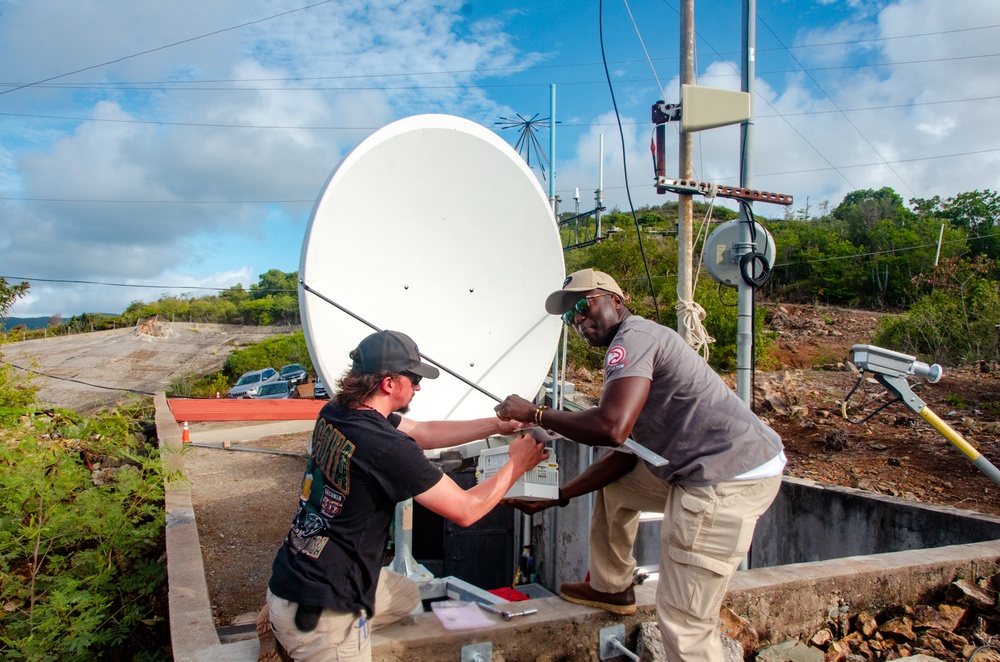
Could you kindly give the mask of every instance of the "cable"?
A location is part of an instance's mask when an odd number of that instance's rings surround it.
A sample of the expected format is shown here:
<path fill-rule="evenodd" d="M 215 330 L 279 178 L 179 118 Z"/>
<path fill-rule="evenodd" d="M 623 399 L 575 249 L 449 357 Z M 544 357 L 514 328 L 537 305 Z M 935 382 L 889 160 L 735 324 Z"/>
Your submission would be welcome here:
<path fill-rule="evenodd" d="M 842 402 L 842 415 L 844 419 L 853 424 L 861 424 L 866 422 L 886 408 L 891 405 L 898 402 L 902 402 L 902 398 L 898 397 L 885 403 L 869 415 L 862 419 L 856 420 L 850 418 L 847 413 L 847 404 L 849 400 L 864 380 L 864 374 L 862 370 L 859 374 L 858 380 L 847 394 Z"/>
<path fill-rule="evenodd" d="M 888 163 L 883 155 L 867 137 L 861 131 L 853 121 L 842 110 L 841 115 L 874 152 L 878 156 L 905 187 L 910 191 L 911 195 L 914 194 L 913 190 L 897 171 Z M 840 111 L 839 106 L 812 75 L 787 48 L 781 39 L 767 23 L 763 18 L 759 18 L 760 22 L 769 30 L 781 46 L 786 48 L 786 51 L 796 64 L 802 67 L 802 70 L 837 110 Z"/>
<path fill-rule="evenodd" d="M 750 203 L 744 200 L 739 200 L 740 206 L 745 209 L 750 231 L 751 240 L 754 245 L 750 251 L 741 255 L 739 262 L 739 267 L 741 276 L 745 282 L 756 290 L 762 287 L 769 280 L 772 268 L 767 259 L 766 254 L 757 250 L 757 224 Z M 752 268 L 758 263 L 761 267 L 760 274 L 756 276 L 756 270 Z M 764 239 L 769 241 L 769 234 L 765 232 Z M 766 243 L 764 248 L 766 252 Z"/>
<path fill-rule="evenodd" d="M 660 93 L 660 98 L 664 99 L 666 95 L 660 82 L 647 49 L 641 35 L 640 31 L 629 6 L 627 0 L 623 0 L 623 2 L 644 53 L 651 70 L 658 89 Z"/>
<path fill-rule="evenodd" d="M 100 385 L 87 382 L 80 380 L 69 378 L 56 376 L 40 372 L 30 368 L 26 368 L 7 361 L 2 361 L 3 364 L 9 365 L 17 369 L 21 370 L 51 379 L 75 383 L 91 387 L 96 388 L 114 391 L 119 391 L 151 396 L 155 396 L 155 393 L 133 389 Z"/>
<path fill-rule="evenodd" d="M 603 24 L 603 0 L 599 1 L 599 35 L 602 59 L 608 86 L 618 126 L 622 150 L 622 158 L 625 188 L 629 206 L 636 230 L 638 242 L 656 315 L 657 322 L 662 324 L 659 308 L 649 269 L 648 261 L 644 249 L 641 232 L 631 196 L 628 176 L 627 159 L 627 150 L 619 112 L 615 98 L 613 86 L 608 68 L 605 50 Z"/>
<path fill-rule="evenodd" d="M 61 74 L 37 81 L 20 85 L 0 92 L 0 96 L 6 94 L 76 74 L 124 61 L 209 37 L 268 21 L 279 17 L 306 10 L 334 2 L 334 0 L 321 0 L 320 2 L 275 14 L 267 17 L 207 33 L 143 51 Z"/>

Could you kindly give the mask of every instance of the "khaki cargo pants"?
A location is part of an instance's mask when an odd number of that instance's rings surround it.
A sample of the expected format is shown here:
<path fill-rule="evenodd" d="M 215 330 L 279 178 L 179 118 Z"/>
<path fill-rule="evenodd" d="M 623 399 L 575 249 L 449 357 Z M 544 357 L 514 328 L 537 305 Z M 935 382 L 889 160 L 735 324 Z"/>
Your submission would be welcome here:
<path fill-rule="evenodd" d="M 274 596 L 268 589 L 267 598 L 271 626 L 275 636 L 285 654 L 297 662 L 371 662 L 370 630 L 396 622 L 414 610 L 420 602 L 419 590 L 414 582 L 396 573 L 383 569 L 379 577 L 375 602 L 375 614 L 364 627 L 360 624 L 360 613 L 340 613 L 325 608 L 315 629 L 309 632 L 301 632 L 293 622 L 298 604 Z"/>
<path fill-rule="evenodd" d="M 656 594 L 658 622 L 668 659 L 677 662 L 723 662 L 723 649 L 718 627 L 720 609 L 729 581 L 749 549 L 757 521 L 775 499 L 781 482 L 780 476 L 757 480 L 724 482 L 708 487 L 669 485 L 651 474 L 641 461 L 634 470 L 596 493 L 591 524 L 590 549 L 591 586 L 598 591 L 614 593 L 624 590 L 631 584 L 636 562 L 632 554 L 641 512 L 663 512 L 660 539 L 659 578 Z"/>

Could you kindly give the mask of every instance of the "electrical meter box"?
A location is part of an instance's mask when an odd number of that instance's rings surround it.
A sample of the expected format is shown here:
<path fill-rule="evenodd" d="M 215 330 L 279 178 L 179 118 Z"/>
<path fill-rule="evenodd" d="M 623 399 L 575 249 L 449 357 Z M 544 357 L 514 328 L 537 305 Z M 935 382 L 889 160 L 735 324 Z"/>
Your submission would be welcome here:
<path fill-rule="evenodd" d="M 549 457 L 521 476 L 505 494 L 505 498 L 518 498 L 531 500 L 558 499 L 559 484 L 558 467 L 554 450 L 549 448 Z M 509 459 L 509 452 L 507 447 L 482 450 L 477 468 L 477 482 L 481 482 L 494 475 Z"/>

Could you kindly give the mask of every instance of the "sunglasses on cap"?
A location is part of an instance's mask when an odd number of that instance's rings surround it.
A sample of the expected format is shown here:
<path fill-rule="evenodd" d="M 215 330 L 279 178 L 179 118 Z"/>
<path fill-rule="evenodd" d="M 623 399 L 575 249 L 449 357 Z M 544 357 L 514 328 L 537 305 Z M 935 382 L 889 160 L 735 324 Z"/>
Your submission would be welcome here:
<path fill-rule="evenodd" d="M 562 314 L 562 319 L 565 324 L 570 325 L 574 324 L 575 314 L 578 313 L 582 316 L 586 316 L 590 309 L 590 304 L 589 300 L 600 297 L 612 294 L 608 292 L 584 297 L 577 301 L 574 306 Z"/>

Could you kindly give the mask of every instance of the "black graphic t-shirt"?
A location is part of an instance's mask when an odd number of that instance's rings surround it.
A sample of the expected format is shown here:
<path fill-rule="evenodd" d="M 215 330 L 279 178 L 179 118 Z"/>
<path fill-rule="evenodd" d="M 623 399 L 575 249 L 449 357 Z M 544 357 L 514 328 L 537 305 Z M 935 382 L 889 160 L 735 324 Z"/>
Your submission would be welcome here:
<path fill-rule="evenodd" d="M 423 493 L 441 481 L 442 472 L 430 462 L 412 438 L 396 429 L 401 418 L 393 413 L 388 420 L 376 411 L 344 409 L 332 401 L 321 409 L 312 438 L 312 454 L 304 475 L 298 510 L 291 528 L 273 563 L 269 588 L 274 595 L 297 603 L 353 613 L 363 608 L 373 616 L 376 587 L 396 503 Z"/>

